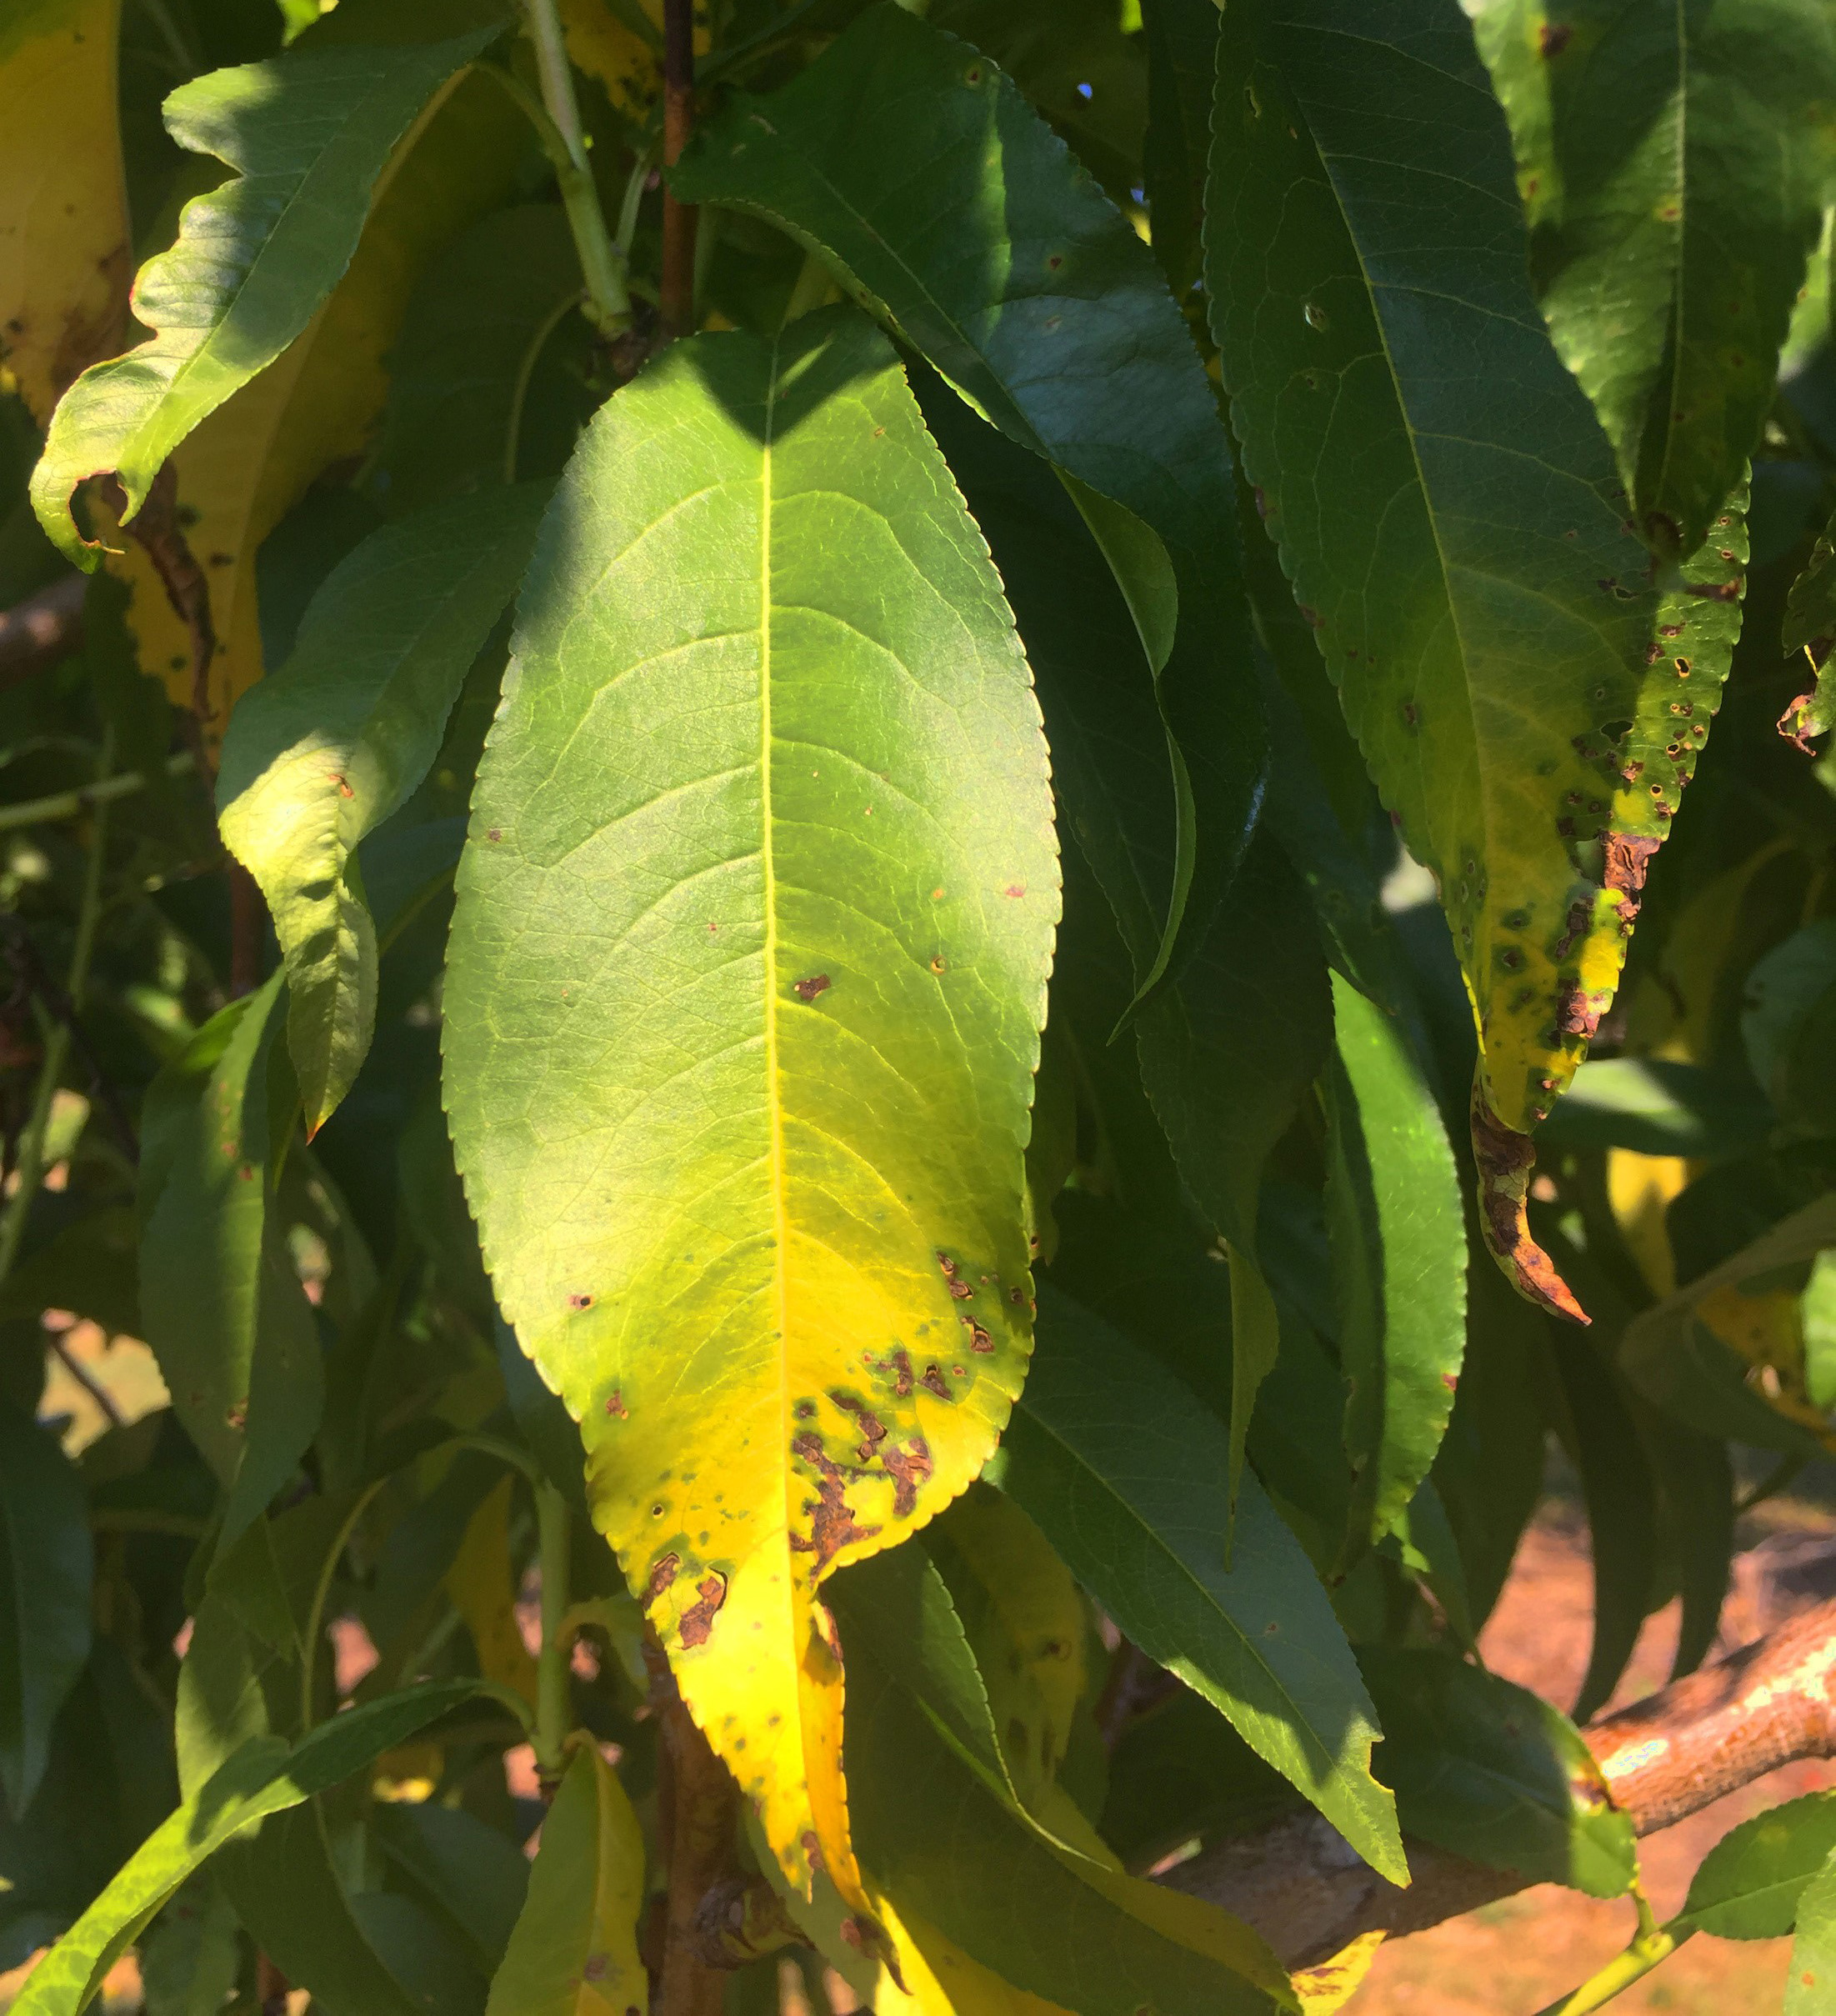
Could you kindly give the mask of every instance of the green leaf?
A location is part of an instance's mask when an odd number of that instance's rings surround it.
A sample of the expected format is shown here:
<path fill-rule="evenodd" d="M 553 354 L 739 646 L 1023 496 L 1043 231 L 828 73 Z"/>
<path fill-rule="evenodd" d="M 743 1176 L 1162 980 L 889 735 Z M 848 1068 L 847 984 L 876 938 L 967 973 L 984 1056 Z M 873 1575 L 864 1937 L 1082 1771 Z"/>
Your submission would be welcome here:
<path fill-rule="evenodd" d="M 1248 1833 L 1282 1815 L 1299 1810 L 1298 1797 L 1285 1780 L 1263 1761 L 1208 1700 L 1181 1688 L 1165 1704 L 1128 1723 L 1111 1756 L 1108 1796 L 1100 1817 L 1102 1833 L 1130 1868 L 1145 1868 L 1194 1837 Z"/>
<path fill-rule="evenodd" d="M 428 102 L 500 31 L 493 27 L 432 46 L 327 52 L 213 71 L 183 86 L 165 102 L 166 126 L 181 147 L 228 163 L 237 176 L 185 207 L 177 243 L 141 269 L 133 292 L 134 314 L 155 334 L 126 355 L 90 368 L 58 403 L 32 486 L 33 502 L 48 534 L 78 564 L 93 568 L 98 554 L 71 517 L 72 494 L 86 478 L 116 471 L 126 496 L 124 518 L 137 513 L 166 459 L 201 421 L 275 359 L 299 335 L 342 276 L 356 251 L 378 178 Z"/>
<path fill-rule="evenodd" d="M 236 1912 L 208 1873 L 201 1872 L 183 1886 L 162 1913 L 143 1945 L 141 1958 L 147 2016 L 217 2016 L 233 1991 L 241 1959 Z"/>
<path fill-rule="evenodd" d="M 1020 1502 L 1123 1633 L 1224 1712 L 1256 1751 L 1294 1783 L 1377 1870 L 1396 1879 L 1407 1874 L 1390 1797 L 1370 1774 L 1371 1746 L 1379 1730 L 1348 1646 L 1306 1558 L 1249 1473 L 1243 1481 L 1228 1559 L 1228 1432 L 1171 1373 L 1073 1303 L 1048 1290 L 1042 1295 L 1041 1340 L 1025 1393 L 1005 1438 L 1002 1486 Z"/>
<path fill-rule="evenodd" d="M 1794 1919 L 1794 1937 L 1788 1969 L 1782 2016 L 1827 2016 L 1836 2008 L 1836 1851 L 1833 1851 L 1800 1893 Z"/>
<path fill-rule="evenodd" d="M 333 1860 L 324 1818 L 314 1800 L 268 1816 L 254 1834 L 224 1844 L 212 1866 L 251 1938 L 291 1983 L 310 1991 L 314 1999 L 330 2009 L 362 2011 L 364 2016 L 426 2016 L 365 1934 Z"/>
<path fill-rule="evenodd" d="M 227 1548 L 289 1477 L 315 1431 L 323 1397 L 322 1355 L 317 1329 L 273 1207 L 273 1186 L 291 1125 L 291 1098 L 282 1108 L 288 1125 L 277 1138 L 270 1111 L 269 1067 L 282 978 L 278 973 L 260 991 L 219 1011 L 156 1080 L 147 1098 L 140 1178 L 142 1298 L 148 1340 L 157 1355 L 178 1418 L 229 1494 L 218 1545 Z"/>
<path fill-rule="evenodd" d="M 370 1821 L 393 1871 L 420 1897 L 436 1908 L 487 1975 L 493 1973 L 502 1961 L 527 1893 L 530 1866 L 515 1840 L 463 1809 L 430 1801 L 378 1803 Z"/>
<path fill-rule="evenodd" d="M 1675 1933 L 1701 1931 L 1727 1938 L 1751 1939 L 1781 1937 L 1791 1932 L 1806 1886 L 1836 1848 L 1836 1793 L 1823 1791 L 1786 1802 L 1742 1823 L 1718 1842 L 1696 1871 L 1681 1913 L 1665 1928 Z"/>
<path fill-rule="evenodd" d="M 1138 998 L 1176 968 L 1200 941 L 1253 821 L 1263 742 L 1234 543 L 1234 485 L 1228 448 L 1208 382 L 1150 253 L 990 60 L 895 6 L 865 13 L 799 78 L 765 101 L 743 100 L 701 133 L 671 175 L 679 196 L 763 214 L 823 255 L 853 294 L 883 316 L 996 427 L 1062 472 L 1128 597 L 1154 680 L 1173 769 L 1176 863 L 1158 916 L 1158 946 L 1137 968 Z"/>
<path fill-rule="evenodd" d="M 1431 1467 L 1451 1413 L 1464 1343 L 1467 1239 L 1458 1178 L 1438 1105 L 1406 1036 L 1379 1009 L 1336 973 L 1332 979 L 1337 1055 L 1328 1080 L 1329 1131 L 1326 1198 L 1331 1236 L 1341 1361 L 1349 1385 L 1344 1422 L 1344 1443 L 1357 1479 L 1348 1544 L 1377 1541 L 1404 1513 Z"/>
<path fill-rule="evenodd" d="M 1219 16 L 1213 0 L 1142 0 L 1141 13 L 1148 64 L 1148 123 L 1143 153 L 1143 185 L 1150 218 L 1152 245 L 1176 300 L 1184 303 L 1198 280 L 1201 268 L 1204 189 Z"/>
<path fill-rule="evenodd" d="M 583 295 L 579 261 L 563 208 L 554 204 L 523 204 L 494 212 L 461 235 L 433 262 L 408 304 L 397 351 L 384 424 L 371 478 L 392 516 L 402 516 L 442 499 L 516 481 L 530 432 L 532 386 L 544 346 Z"/>
<path fill-rule="evenodd" d="M 1660 592 L 1649 584 L 1648 555 L 1623 520 L 1609 448 L 1586 400 L 1554 352 L 1530 292 L 1507 133 L 1454 0 L 1258 0 L 1223 15 L 1205 239 L 1211 314 L 1245 468 L 1371 771 L 1413 855 L 1436 873 L 1483 1036 L 1474 1117 L 1488 1242 L 1523 1291 L 1573 1316 L 1580 1311 L 1527 1230 L 1529 1133 L 1568 1080 L 1613 993 L 1649 857 L 1663 837 L 1708 728 L 1737 627 L 1744 538 L 1731 507 L 1687 574 Z"/>
<path fill-rule="evenodd" d="M 528 1897 L 491 1988 L 489 2016 L 623 2016 L 631 2006 L 647 2007 L 649 1983 L 637 1947 L 638 1920 L 646 1899 L 644 1835 L 621 1783 L 591 1739 L 578 1744 L 544 1819 L 539 1850 L 529 1873 Z"/>
<path fill-rule="evenodd" d="M 1749 970 L 1743 986 L 1740 1024 L 1741 1039 L 1753 1076 L 1780 1114 L 1800 1118 L 1803 1108 L 1789 1097 L 1788 1073 L 1801 1029 L 1836 983 L 1836 920 L 1820 919 L 1806 924 L 1768 951 Z"/>
<path fill-rule="evenodd" d="M 89 1657 L 93 1553 L 83 1485 L 51 1434 L 10 1408 L 0 1408 L 0 1789 L 13 1814 L 25 1813 L 49 1761 L 53 1726 L 63 1702 Z"/>
<path fill-rule="evenodd" d="M 1088 2016 L 1133 2016 L 1143 2005 L 1162 2011 L 1259 2011 L 1288 2006 L 1286 1979 L 1256 1934 L 1214 1908 L 1128 1876 L 1112 1865 L 1051 1839 L 991 1782 L 986 1765 L 994 1734 L 978 1673 L 940 1577 L 918 1549 L 900 1548 L 838 1578 L 830 1593 L 848 1661 L 848 1761 L 863 1865 L 903 1919 L 916 1914 L 1013 1986 Z"/>
<path fill-rule="evenodd" d="M 374 1026 L 378 956 L 376 931 L 353 856 L 358 843 L 406 802 L 433 764 L 458 688 L 522 576 L 548 493 L 545 484 L 497 489 L 437 506 L 371 534 L 335 568 L 313 599 L 288 664 L 255 686 L 235 711 L 224 741 L 217 791 L 224 841 L 259 883 L 273 916 L 288 969 L 288 1036 L 311 1136 L 338 1106 L 367 1054 Z"/>
<path fill-rule="evenodd" d="M 13 2008 L 17 2016 L 76 2016 L 94 1997 L 109 1968 L 193 1872 L 241 1832 L 335 1785 L 477 1693 L 477 1681 L 431 1681 L 340 1714 L 291 1747 L 277 1737 L 259 1737 L 245 1744 L 157 1829 L 35 1969 Z"/>
<path fill-rule="evenodd" d="M 1729 493 L 1741 485 L 1772 395 L 1780 348 L 1818 236 L 1836 153 L 1836 27 L 1820 0 L 1734 0 L 1723 4 L 1628 8 L 1614 0 L 1463 0 L 1512 128 L 1539 303 L 1558 351 L 1597 408 L 1641 529 L 1660 554 L 1694 552 Z"/>
<path fill-rule="evenodd" d="M 1441 1653 L 1374 1648 L 1360 1649 L 1360 1664 L 1383 1721 L 1385 1738 L 1378 1756 L 1378 1771 L 1396 1795 L 1399 1820 L 1406 1832 L 1468 1859 L 1512 1872 L 1527 1883 L 1557 1881 L 1600 1898 L 1624 1894 L 1637 1866 L 1632 1822 L 1612 1805 L 1594 1758 L 1572 1723 L 1558 1710 L 1522 1688 Z"/>
<path fill-rule="evenodd" d="M 1763 1138 L 1777 1123 L 1771 1108 L 1742 1074 L 1675 1060 L 1641 1056 L 1586 1061 L 1578 1069 L 1573 1087 L 1547 1122 L 1547 1140 L 1577 1148 L 1625 1148 L 1646 1155 L 1718 1159 Z"/>
<path fill-rule="evenodd" d="M 1831 643 L 1836 641 L 1836 520 L 1818 536 L 1808 563 L 1791 586 L 1782 629 L 1782 644 L 1788 653 L 1805 650 L 1818 669 L 1814 718 L 1818 725 L 1799 727 L 1800 736 L 1824 733 L 1836 722 L 1836 696 L 1826 692 L 1823 668 L 1828 658 Z"/>
<path fill-rule="evenodd" d="M 478 782 L 444 992 L 445 1091 L 458 1157 L 505 1316 L 584 1432 L 595 1513 L 675 1662 L 686 1698 L 751 1797 L 796 1883 L 813 1828 L 843 1890 L 850 1879 L 837 1766 L 840 1681 L 814 1636 L 813 1588 L 830 1565 L 891 1543 L 949 1501 L 983 1466 L 1019 1384 L 1031 1330 L 1022 1150 L 1059 890 L 1039 717 L 998 583 L 883 335 L 845 307 L 803 318 L 776 343 L 732 333 L 678 343 L 603 409 L 556 494 L 519 604 L 514 655 Z"/>

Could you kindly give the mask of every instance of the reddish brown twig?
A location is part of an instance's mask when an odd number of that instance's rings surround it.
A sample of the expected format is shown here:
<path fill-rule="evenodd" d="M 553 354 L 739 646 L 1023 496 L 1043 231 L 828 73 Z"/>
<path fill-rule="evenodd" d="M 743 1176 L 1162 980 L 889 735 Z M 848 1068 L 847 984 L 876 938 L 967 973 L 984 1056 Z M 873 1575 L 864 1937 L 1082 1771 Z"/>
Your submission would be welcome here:
<path fill-rule="evenodd" d="M 692 333 L 694 327 L 694 275 L 697 209 L 678 201 L 665 180 L 663 202 L 661 283 L 659 296 L 659 335 L 664 343 Z M 692 0 L 663 0 L 664 60 L 663 162 L 666 168 L 674 166 L 690 138 L 693 124 L 694 66 Z"/>
<path fill-rule="evenodd" d="M 1822 1603 L 1776 1632 L 1626 1710 L 1599 1718 L 1582 1732 L 1618 1806 L 1641 1836 L 1663 1828 L 1785 1763 L 1836 1753 L 1836 1601 Z M 1315 1966 L 1367 1931 L 1402 1934 L 1426 1928 L 1523 1888 L 1519 1878 L 1413 1842 L 1408 1844 L 1413 1884 L 1400 1890 L 1373 1873 L 1326 1821 L 1310 1811 L 1247 1836 L 1220 1842 L 1168 1873 L 1168 1883 L 1212 1901 L 1255 1926 L 1290 1968 Z"/>

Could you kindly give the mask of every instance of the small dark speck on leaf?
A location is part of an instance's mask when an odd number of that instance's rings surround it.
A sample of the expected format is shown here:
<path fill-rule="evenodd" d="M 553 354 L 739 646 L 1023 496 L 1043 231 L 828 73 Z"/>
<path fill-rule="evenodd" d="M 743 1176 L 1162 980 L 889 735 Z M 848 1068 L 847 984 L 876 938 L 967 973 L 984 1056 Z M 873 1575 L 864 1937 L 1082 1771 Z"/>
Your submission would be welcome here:
<path fill-rule="evenodd" d="M 623 1401 L 621 1390 L 614 1389 L 608 1397 L 604 1404 L 604 1410 L 607 1415 L 623 1420 L 629 1418 L 628 1411 Z"/>
<path fill-rule="evenodd" d="M 1573 30 L 1568 24 L 1544 22 L 1540 28 L 1538 41 L 1539 54 L 1547 59 L 1558 56 L 1572 39 Z"/>
<path fill-rule="evenodd" d="M 813 1003 L 819 994 L 830 988 L 833 983 L 828 973 L 819 973 L 794 983 L 793 990 L 798 998 L 805 1003 Z"/>
<path fill-rule="evenodd" d="M 568 1307 L 576 1310 L 583 1310 L 592 1306 L 594 1298 L 590 1293 L 573 1293 L 568 1297 Z"/>

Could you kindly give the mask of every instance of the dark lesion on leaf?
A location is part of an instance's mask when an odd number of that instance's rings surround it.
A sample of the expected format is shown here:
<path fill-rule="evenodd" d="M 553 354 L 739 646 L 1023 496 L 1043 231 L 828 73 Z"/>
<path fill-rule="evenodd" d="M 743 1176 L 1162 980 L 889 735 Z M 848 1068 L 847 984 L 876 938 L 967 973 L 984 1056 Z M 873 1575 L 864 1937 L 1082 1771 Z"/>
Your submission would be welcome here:
<path fill-rule="evenodd" d="M 727 1598 L 728 1578 L 718 1571 L 711 1569 L 698 1584 L 698 1600 L 683 1612 L 678 1625 L 681 1643 L 685 1648 L 693 1648 L 706 1643 L 711 1633 L 714 1619 Z"/>
<path fill-rule="evenodd" d="M 807 1004 L 813 1003 L 819 995 L 831 988 L 833 984 L 830 976 L 825 973 L 821 973 L 793 983 L 793 991 L 800 1001 Z"/>
<path fill-rule="evenodd" d="M 883 1528 L 858 1524 L 846 1498 L 846 1472 L 824 1451 L 819 1437 L 811 1430 L 797 1436 L 791 1443 L 792 1453 L 817 1473 L 817 1498 L 804 1501 L 803 1509 L 811 1524 L 808 1536 L 793 1532 L 788 1541 L 793 1551 L 814 1553 L 818 1576 L 842 1548 L 853 1542 L 876 1537 Z"/>

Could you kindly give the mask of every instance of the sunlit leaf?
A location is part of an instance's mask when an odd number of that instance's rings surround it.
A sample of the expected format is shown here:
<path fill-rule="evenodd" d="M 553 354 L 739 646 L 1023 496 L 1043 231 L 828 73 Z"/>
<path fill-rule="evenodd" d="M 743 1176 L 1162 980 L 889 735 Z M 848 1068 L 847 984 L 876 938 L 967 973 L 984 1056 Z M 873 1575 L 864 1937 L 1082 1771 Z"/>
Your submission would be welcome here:
<path fill-rule="evenodd" d="M 1836 2006 L 1836 1851 L 1832 1853 L 1800 1893 L 1794 1919 L 1794 1936 L 1787 1974 L 1783 2016 L 1827 2016 Z"/>
<path fill-rule="evenodd" d="M 168 130 L 190 152 L 215 155 L 238 172 L 234 179 L 186 206 L 177 244 L 143 268 L 133 286 L 133 312 L 155 334 L 126 356 L 92 368 L 59 404 L 33 484 L 33 502 L 48 535 L 74 560 L 95 564 L 69 510 L 75 488 L 92 474 L 118 472 L 131 519 L 168 457 L 195 427 L 299 337 L 350 263 L 385 163 L 429 101 L 493 38 L 486 30 L 428 47 L 328 52 L 213 72 L 183 87 L 165 102 Z"/>
<path fill-rule="evenodd" d="M 998 585 L 883 338 L 846 308 L 803 318 L 775 344 L 736 333 L 680 343 L 609 403 L 588 434 L 551 508 L 520 602 L 513 658 L 477 788 L 444 996 L 446 1094 L 458 1158 L 505 1314 L 583 1429 L 594 1511 L 671 1654 L 690 1707 L 753 1798 L 788 1873 L 805 1883 L 813 1840 L 845 1891 L 851 1869 L 838 1771 L 840 1676 L 822 1634 L 815 1586 L 831 1567 L 888 1544 L 956 1495 L 986 1459 L 1020 1382 L 1031 1325 L 1021 1157 L 1058 889 L 1038 713 Z"/>
<path fill-rule="evenodd" d="M 1467 1238 L 1454 1163 L 1433 1091 L 1403 1033 L 1373 1004 L 1335 974 L 1333 983 L 1337 1057 L 1329 1077 L 1327 1213 L 1331 1233 L 1340 1356 L 1349 1388 L 1343 1433 L 1356 1478 L 1353 1541 L 1376 1540 L 1403 1514 L 1431 1466 L 1451 1413 L 1464 1339 Z"/>
<path fill-rule="evenodd" d="M 14 0 L 0 29 L 0 362 L 40 425 L 47 422 L 56 398 L 85 367 L 115 347 L 121 333 L 131 260 L 118 122 L 116 53 L 121 0 Z"/>
<path fill-rule="evenodd" d="M 588 1740 L 579 1743 L 543 1822 L 540 1848 L 532 1867 L 526 1902 L 491 1988 L 489 2016 L 625 2016 L 629 2008 L 648 2006 L 648 1981 L 637 1948 L 638 1920 L 645 1902 L 643 1834 L 624 1788 L 595 1745 Z"/>
<path fill-rule="evenodd" d="M 371 216 L 348 270 L 304 331 L 272 364 L 203 421 L 172 456 L 186 538 L 208 583 L 218 648 L 208 673 L 207 741 L 220 738 L 232 708 L 263 674 L 263 625 L 258 605 L 258 555 L 268 536 L 323 471 L 365 452 L 391 383 L 387 365 L 417 278 L 430 257 L 454 231 L 505 198 L 528 142 L 527 123 L 496 83 L 474 72 L 460 75 L 382 172 Z M 133 587 L 131 618 L 144 670 L 163 678 L 176 705 L 193 704 L 192 639 L 144 551 L 125 538 L 108 566 Z"/>
<path fill-rule="evenodd" d="M 1558 348 L 1600 413 L 1641 529 L 1660 553 L 1693 552 L 1744 472 L 1772 395 L 1777 362 L 1808 257 L 1818 242 L 1836 151 L 1836 27 L 1820 0 L 1741 0 L 1703 7 L 1627 7 L 1614 0 L 1463 0 L 1512 128 L 1538 301 Z"/>
<path fill-rule="evenodd" d="M 335 570 L 310 607 L 288 664 L 257 684 L 235 713 L 224 743 L 217 789 L 224 841 L 257 878 L 273 915 L 288 973 L 288 1034 L 310 1132 L 316 1132 L 348 1091 L 368 1049 L 376 1013 L 377 933 L 352 857 L 359 843 L 408 798 L 433 763 L 462 681 L 519 581 L 548 492 L 533 484 L 459 498 L 372 534 Z"/>
<path fill-rule="evenodd" d="M 1235 551 L 1233 474 L 1210 386 L 1150 253 L 988 58 L 894 7 L 868 11 L 807 73 L 768 99 L 742 102 L 702 133 L 671 178 L 681 195 L 763 214 L 822 253 L 858 298 L 882 315 L 997 427 L 1063 472 L 1128 597 L 1156 684 L 1142 681 L 1140 705 L 1157 692 L 1173 768 L 1173 876 L 1156 905 L 1157 943 L 1136 972 L 1143 993 L 1198 945 L 1253 821 L 1263 744 Z"/>
<path fill-rule="evenodd" d="M 1782 1937 L 1791 1931 L 1803 1893 L 1836 1846 L 1836 1793 L 1823 1792 L 1787 1801 L 1738 1825 L 1711 1850 L 1694 1874 L 1682 1911 L 1668 1928 L 1674 1932 L 1702 1931 L 1725 1938 L 1751 1939 Z"/>
<path fill-rule="evenodd" d="M 1253 1747 L 1317 1805 L 1375 1868 L 1394 1878 L 1404 1866 L 1391 1798 L 1369 1773 L 1375 1718 L 1341 1628 L 1303 1553 L 1248 1473 L 1230 1523 L 1227 1429 L 1168 1371 L 1060 1293 L 1043 1296 L 1040 1342 L 1025 1393 L 1005 1438 L 1003 1481 L 1125 1634 L 1224 1713 Z"/>
<path fill-rule="evenodd" d="M 1612 995 L 1650 857 L 1667 830 L 1713 713 L 1737 624 L 1745 541 L 1732 505 L 1681 580 L 1658 592 L 1618 503 L 1606 437 L 1551 343 L 1530 293 L 1507 132 L 1455 1 L 1267 0 L 1224 13 L 1206 236 L 1211 313 L 1248 474 L 1373 774 L 1413 853 L 1438 877 L 1483 1046 L 1473 1118 L 1488 1239 L 1523 1290 L 1572 1315 L 1579 1309 L 1529 1235 L 1524 1213 L 1533 1128 L 1568 1082 Z"/>

